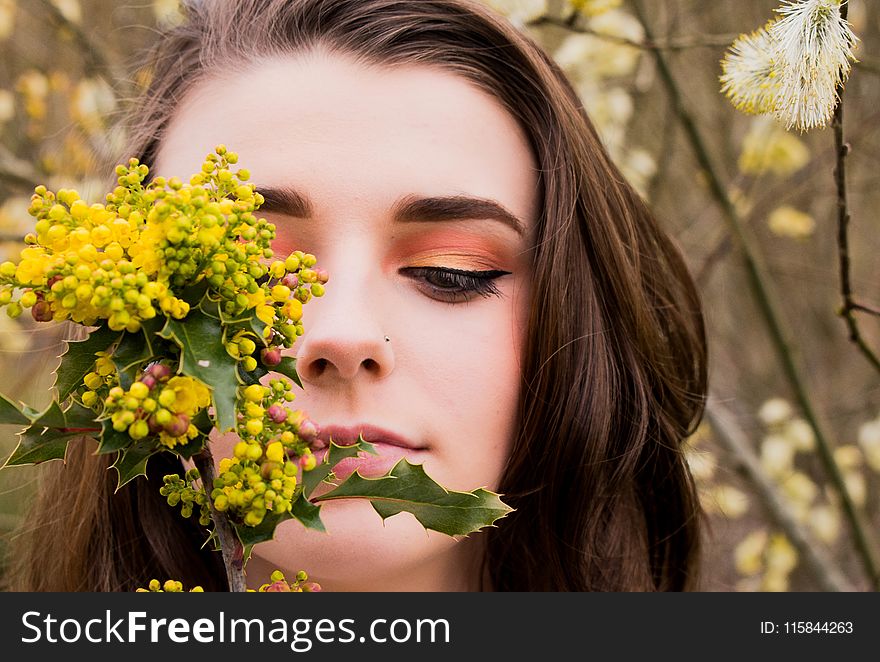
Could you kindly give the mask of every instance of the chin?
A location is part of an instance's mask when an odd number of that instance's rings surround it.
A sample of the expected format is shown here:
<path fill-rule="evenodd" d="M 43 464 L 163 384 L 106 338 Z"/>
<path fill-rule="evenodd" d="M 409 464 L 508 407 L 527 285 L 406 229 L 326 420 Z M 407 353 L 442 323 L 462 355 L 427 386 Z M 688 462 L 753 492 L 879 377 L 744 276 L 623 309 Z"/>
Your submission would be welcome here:
<path fill-rule="evenodd" d="M 291 576 L 302 569 L 326 591 L 411 591 L 464 590 L 473 563 L 465 562 L 472 557 L 473 546 L 437 532 L 427 531 L 410 513 L 401 513 L 383 521 L 368 502 L 359 500 L 345 500 L 327 503 L 320 510 L 327 532 L 308 530 L 295 520 L 287 521 L 277 529 L 274 540 L 258 545 L 248 566 L 267 576 L 277 568 Z M 256 575 L 252 583 L 258 585 L 262 580 Z"/>

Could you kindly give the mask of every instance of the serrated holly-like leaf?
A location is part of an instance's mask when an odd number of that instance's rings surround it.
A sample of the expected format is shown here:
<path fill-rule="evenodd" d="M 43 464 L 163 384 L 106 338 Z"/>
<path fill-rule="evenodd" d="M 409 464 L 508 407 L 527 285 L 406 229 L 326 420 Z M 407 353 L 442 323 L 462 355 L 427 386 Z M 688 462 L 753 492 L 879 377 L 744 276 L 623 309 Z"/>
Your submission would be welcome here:
<path fill-rule="evenodd" d="M 195 284 L 188 287 L 180 293 L 179 298 L 190 304 L 191 308 L 194 308 L 198 306 L 206 299 L 206 295 L 209 286 L 206 280 L 203 279 Z"/>
<path fill-rule="evenodd" d="M 0 424 L 30 425 L 31 421 L 19 407 L 0 394 Z"/>
<path fill-rule="evenodd" d="M 83 433 L 61 433 L 55 429 L 47 428 L 35 429 L 32 425 L 20 434 L 19 443 L 12 455 L 7 460 L 3 466 L 15 466 L 30 465 L 64 458 L 69 441 L 76 438 L 83 437 Z"/>
<path fill-rule="evenodd" d="M 291 514 L 307 528 L 323 532 L 326 530 L 320 516 L 320 507 L 313 504 L 306 498 L 302 491 L 299 495 L 293 502 L 291 508 Z"/>
<path fill-rule="evenodd" d="M 292 513 L 286 513 L 279 515 L 269 512 L 258 526 L 253 527 L 245 525 L 234 524 L 235 530 L 241 542 L 244 547 L 251 547 L 259 543 L 268 541 L 272 539 L 277 526 L 283 522 L 293 517 Z"/>
<path fill-rule="evenodd" d="M 471 492 L 448 491 L 428 476 L 420 465 L 411 464 L 404 458 L 399 461 L 386 476 L 375 478 L 365 478 L 356 471 L 341 484 L 329 492 L 313 499 L 316 503 L 343 498 L 367 498 L 381 517 L 385 519 L 401 512 L 411 512 L 425 528 L 441 532 L 451 536 L 468 534 L 490 525 L 510 512 L 511 508 L 502 502 L 497 494 L 481 488 Z"/>
<path fill-rule="evenodd" d="M 196 416 L 192 418 L 191 423 L 194 426 L 201 432 L 208 434 L 212 430 L 214 426 L 208 414 L 207 410 L 201 410 Z"/>
<path fill-rule="evenodd" d="M 329 449 L 322 462 L 309 472 L 303 472 L 302 483 L 306 497 L 310 497 L 317 485 L 331 475 L 332 468 L 343 459 L 356 456 L 359 452 L 363 451 L 373 455 L 377 454 L 374 447 L 360 436 L 357 443 L 348 445 L 337 445 L 331 438 Z"/>
<path fill-rule="evenodd" d="M 145 327 L 135 333 L 125 332 L 113 352 L 112 359 L 120 379 L 120 386 L 127 390 L 136 378 L 140 366 L 158 354 L 153 345 L 155 340 L 154 334 L 159 330 L 159 322 L 158 318 L 145 322 Z"/>
<path fill-rule="evenodd" d="M 254 370 L 249 372 L 244 369 L 240 362 L 238 374 L 240 382 L 244 386 L 261 383 L 262 377 L 269 373 L 263 368 L 258 364 Z"/>
<path fill-rule="evenodd" d="M 272 371 L 286 376 L 289 378 L 301 388 L 304 388 L 296 369 L 296 359 L 292 357 L 286 356 L 281 359 L 281 362 L 277 365 L 272 367 Z"/>
<path fill-rule="evenodd" d="M 116 491 L 120 489 L 127 483 L 141 475 L 146 475 L 147 462 L 151 456 L 161 452 L 156 446 L 154 441 L 142 441 L 127 448 L 119 452 L 117 459 L 112 466 L 117 470 L 118 476 L 118 483 Z"/>
<path fill-rule="evenodd" d="M 127 431 L 120 432 L 115 430 L 110 419 L 106 419 L 101 422 L 102 426 L 102 432 L 97 454 L 106 454 L 122 450 L 136 442 L 128 435 Z"/>
<path fill-rule="evenodd" d="M 88 436 L 97 437 L 101 430 L 95 420 L 95 413 L 75 402 L 66 410 L 62 410 L 57 401 L 53 401 L 46 410 L 34 418 L 33 423 L 20 433 L 19 444 L 3 466 L 15 466 L 40 463 L 46 461 L 64 458 L 68 442 L 73 439 Z"/>
<path fill-rule="evenodd" d="M 55 387 L 58 393 L 58 399 L 63 401 L 76 389 L 80 386 L 85 375 L 93 369 L 96 358 L 95 354 L 99 351 L 107 351 L 121 336 L 121 331 L 113 331 L 104 326 L 96 329 L 83 341 L 67 341 L 66 350 L 61 357 L 61 362 L 56 371 Z"/>
<path fill-rule="evenodd" d="M 228 354 L 222 341 L 222 325 L 219 319 L 213 318 L 199 309 L 193 309 L 185 319 L 181 320 L 168 319 L 165 325 L 158 335 L 172 341 L 180 348 L 181 362 L 180 369 L 183 374 L 200 380 L 210 388 L 216 424 L 221 431 L 227 431 L 233 429 L 236 423 L 236 412 L 235 408 L 236 394 L 239 383 L 237 376 L 237 360 Z"/>

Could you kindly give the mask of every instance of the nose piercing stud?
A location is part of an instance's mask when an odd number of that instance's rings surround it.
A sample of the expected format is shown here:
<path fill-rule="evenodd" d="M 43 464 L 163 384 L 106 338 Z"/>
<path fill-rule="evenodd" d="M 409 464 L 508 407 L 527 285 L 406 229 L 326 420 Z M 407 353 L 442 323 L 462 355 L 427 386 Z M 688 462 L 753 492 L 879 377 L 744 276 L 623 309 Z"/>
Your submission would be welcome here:
<path fill-rule="evenodd" d="M 384 338 L 385 342 L 390 342 L 390 337 L 386 335 Z"/>

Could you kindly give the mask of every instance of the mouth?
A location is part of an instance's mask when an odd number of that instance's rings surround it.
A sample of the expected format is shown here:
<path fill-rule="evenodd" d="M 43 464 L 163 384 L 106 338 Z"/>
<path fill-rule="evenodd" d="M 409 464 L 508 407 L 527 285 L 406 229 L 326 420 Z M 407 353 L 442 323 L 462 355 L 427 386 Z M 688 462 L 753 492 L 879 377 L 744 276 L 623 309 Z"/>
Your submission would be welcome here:
<path fill-rule="evenodd" d="M 349 426 L 331 425 L 323 425 L 313 446 L 318 464 L 322 463 L 329 449 L 330 442 L 343 446 L 356 444 L 360 436 L 374 447 L 376 455 L 364 452 L 359 453 L 357 457 L 346 458 L 336 463 L 332 468 L 333 472 L 338 480 L 344 480 L 357 469 L 363 477 L 374 478 L 386 474 L 403 456 L 415 463 L 420 463 L 428 448 L 411 440 L 404 436 L 373 425 L 362 424 Z"/>

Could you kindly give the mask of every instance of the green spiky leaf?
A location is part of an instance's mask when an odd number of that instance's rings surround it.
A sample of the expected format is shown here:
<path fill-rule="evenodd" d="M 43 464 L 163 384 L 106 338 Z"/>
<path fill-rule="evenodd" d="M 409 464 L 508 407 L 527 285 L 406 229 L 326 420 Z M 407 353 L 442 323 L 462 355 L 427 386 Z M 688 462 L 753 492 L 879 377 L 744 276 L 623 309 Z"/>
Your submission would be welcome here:
<path fill-rule="evenodd" d="M 98 450 L 98 454 L 106 454 L 116 452 L 122 450 L 135 443 L 126 430 L 121 432 L 114 429 L 110 419 L 105 419 L 101 422 L 102 426 L 102 432 Z"/>
<path fill-rule="evenodd" d="M 134 333 L 128 332 L 124 333 L 112 353 L 112 359 L 119 377 L 121 387 L 127 390 L 135 380 L 141 367 L 145 363 L 159 354 L 158 348 L 154 346 L 156 340 L 155 334 L 159 329 L 161 323 L 158 318 L 145 322 L 142 329 Z"/>
<path fill-rule="evenodd" d="M 234 429 L 236 422 L 236 393 L 239 383 L 237 375 L 237 361 L 227 353 L 222 338 L 223 327 L 219 319 L 209 316 L 199 309 L 193 309 L 185 319 L 181 320 L 168 319 L 165 325 L 158 335 L 174 342 L 180 349 L 181 361 L 180 370 L 183 374 L 200 380 L 210 388 L 216 426 L 222 431 Z"/>
<path fill-rule="evenodd" d="M 327 531 L 320 517 L 320 508 L 309 501 L 301 491 L 299 495 L 292 503 L 291 514 L 307 528 L 323 532 Z"/>
<path fill-rule="evenodd" d="M 296 369 L 296 359 L 292 357 L 284 356 L 279 364 L 271 368 L 272 371 L 283 375 L 289 378 L 302 389 L 303 385 Z"/>
<path fill-rule="evenodd" d="M 29 425 L 32 420 L 15 404 L 0 394 L 0 424 Z"/>
<path fill-rule="evenodd" d="M 294 516 L 290 513 L 286 513 L 279 515 L 269 512 L 258 526 L 253 527 L 241 524 L 236 524 L 235 527 L 236 532 L 242 544 L 245 548 L 254 546 L 259 543 L 271 540 L 278 525 Z"/>
<path fill-rule="evenodd" d="M 117 491 L 127 483 L 139 476 L 146 476 L 147 463 L 150 457 L 163 451 L 156 447 L 155 441 L 144 441 L 132 445 L 119 452 L 117 459 L 112 466 L 118 472 L 118 480 Z"/>
<path fill-rule="evenodd" d="M 66 350 L 62 355 L 60 364 L 56 371 L 55 387 L 58 393 L 58 400 L 63 401 L 82 384 L 84 376 L 93 369 L 96 358 L 95 354 L 100 351 L 107 351 L 118 341 L 123 332 L 114 331 L 103 325 L 91 332 L 87 338 L 81 341 L 66 341 Z"/>
<path fill-rule="evenodd" d="M 45 411 L 34 418 L 32 423 L 20 433 L 19 443 L 13 453 L 7 460 L 4 466 L 16 466 L 34 464 L 57 459 L 63 459 L 69 440 L 87 437 L 97 437 L 101 431 L 100 427 L 95 421 L 95 415 L 93 411 L 74 402 L 68 409 L 62 410 L 58 402 L 54 400 Z"/>
<path fill-rule="evenodd" d="M 426 529 L 434 530 L 452 536 L 469 534 L 492 524 L 513 510 L 501 501 L 498 495 L 482 488 L 469 492 L 448 491 L 428 476 L 420 465 L 411 464 L 404 458 L 399 461 L 386 476 L 375 478 L 365 478 L 356 471 L 336 488 L 314 499 L 315 503 L 345 498 L 367 498 L 383 520 L 401 512 L 411 512 Z"/>
<path fill-rule="evenodd" d="M 377 453 L 374 447 L 359 436 L 357 443 L 343 446 L 337 444 L 331 440 L 329 448 L 324 460 L 311 471 L 303 472 L 302 482 L 304 489 L 305 496 L 310 497 L 319 483 L 323 481 L 328 483 L 332 478 L 332 468 L 343 459 L 356 456 L 362 451 L 375 455 Z"/>

